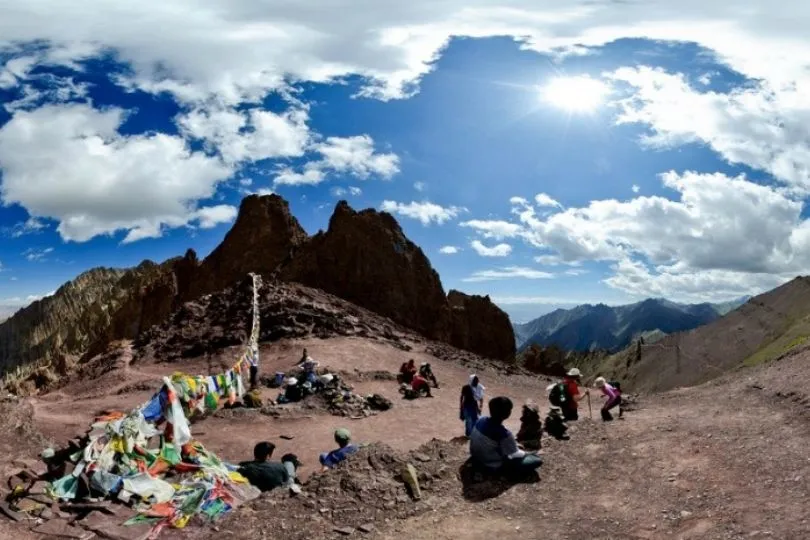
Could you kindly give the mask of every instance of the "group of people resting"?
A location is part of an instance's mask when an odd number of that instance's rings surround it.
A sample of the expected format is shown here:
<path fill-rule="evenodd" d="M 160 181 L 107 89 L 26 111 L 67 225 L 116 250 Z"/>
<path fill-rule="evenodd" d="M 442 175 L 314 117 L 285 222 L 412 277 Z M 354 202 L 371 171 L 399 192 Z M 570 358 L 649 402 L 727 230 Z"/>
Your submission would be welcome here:
<path fill-rule="evenodd" d="M 489 416 L 481 416 L 483 409 L 484 388 L 476 375 L 471 375 L 469 382 L 462 389 L 460 403 L 460 416 L 465 426 L 465 435 L 470 441 L 469 451 L 473 465 L 484 471 L 502 474 L 509 478 L 518 479 L 534 473 L 544 462 L 537 452 L 540 447 L 541 424 L 536 407 L 529 403 L 525 406 L 521 420 L 521 429 L 517 437 L 502 424 L 512 415 L 513 403 L 508 397 L 498 396 L 489 401 Z M 561 399 L 555 398 L 554 385 L 550 386 L 549 400 L 553 409 L 559 409 L 563 420 L 574 421 L 578 419 L 579 400 L 590 394 L 590 389 L 580 392 L 581 373 L 579 369 L 573 368 L 567 372 L 561 386 Z M 619 416 L 622 417 L 622 404 L 621 391 L 618 383 L 609 383 L 602 377 L 596 377 L 595 386 L 600 389 L 606 401 L 600 410 L 603 421 L 612 421 L 610 410 L 619 407 Z M 557 430 L 548 425 L 552 421 L 547 419 L 547 429 L 552 432 Z"/>
<path fill-rule="evenodd" d="M 414 398 L 423 395 L 427 397 L 433 397 L 429 381 L 432 382 L 435 388 L 439 389 L 439 384 L 429 362 L 423 362 L 417 370 L 414 359 L 411 359 L 407 362 L 402 364 L 397 379 L 402 386 L 403 392 L 407 395 L 412 394 Z"/>
<path fill-rule="evenodd" d="M 240 463 L 237 471 L 246 478 L 250 484 L 262 491 L 269 491 L 279 487 L 287 487 L 293 495 L 301 492 L 301 487 L 297 482 L 297 470 L 302 464 L 295 454 L 288 453 L 283 456 L 279 462 L 270 461 L 276 445 L 268 441 L 263 441 L 256 444 L 254 448 L 254 460 Z M 338 446 L 336 449 L 320 454 L 319 459 L 323 472 L 331 469 L 357 451 L 359 446 L 351 443 L 352 438 L 349 429 L 339 428 L 334 433 L 334 439 Z"/>
<path fill-rule="evenodd" d="M 526 403 L 521 420 L 521 429 L 516 437 L 504 424 L 513 412 L 513 402 L 507 397 L 499 396 L 488 401 L 489 416 L 483 416 L 485 388 L 476 374 L 472 374 L 461 390 L 459 417 L 464 423 L 464 432 L 469 441 L 469 449 L 472 463 L 485 471 L 502 474 L 508 478 L 519 479 L 531 474 L 544 463 L 539 454 L 542 427 L 536 405 Z M 264 440 L 254 447 L 254 461 L 240 463 L 239 471 L 253 485 L 264 491 L 284 486 L 298 494 L 302 488 L 296 483 L 296 471 L 302 465 L 294 454 L 285 454 L 279 463 L 269 461 L 276 446 Z M 558 438 L 564 438 L 565 426 L 552 426 L 557 418 L 560 423 L 579 420 L 579 402 L 591 393 L 589 388 L 580 391 L 582 375 L 578 368 L 568 370 L 562 381 L 548 387 L 551 410 L 546 420 L 546 431 Z M 429 363 L 423 363 L 418 370 L 413 359 L 402 365 L 398 378 L 401 384 L 410 385 L 410 389 L 418 395 L 423 393 L 431 397 L 429 379 L 438 389 L 438 383 Z M 339 448 L 320 454 L 319 459 L 323 471 L 330 470 L 360 448 L 351 443 L 351 434 L 346 428 L 338 428 L 333 435 Z M 606 400 L 600 411 L 603 421 L 612 421 L 611 410 L 617 407 L 622 418 L 622 401 L 620 384 L 606 381 L 605 377 L 597 377 L 594 382 Z M 302 379 L 311 384 L 321 383 L 315 371 L 318 365 L 305 352 L 299 364 L 303 371 Z M 299 386 L 295 380 L 293 386 Z"/>

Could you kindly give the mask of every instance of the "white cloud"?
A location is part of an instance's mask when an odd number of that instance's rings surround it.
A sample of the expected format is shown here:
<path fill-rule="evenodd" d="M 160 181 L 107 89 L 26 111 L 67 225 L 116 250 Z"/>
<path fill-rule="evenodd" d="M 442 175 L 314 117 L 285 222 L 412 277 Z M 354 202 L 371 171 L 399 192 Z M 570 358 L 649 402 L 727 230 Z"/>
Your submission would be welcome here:
<path fill-rule="evenodd" d="M 615 80 L 628 84 L 632 90 L 632 96 L 622 101 L 618 122 L 646 124 L 651 132 L 642 139 L 645 144 L 656 147 L 673 147 L 688 143 L 706 144 L 730 163 L 741 164 L 768 172 L 785 184 L 810 191 L 810 123 L 810 79 L 787 87 L 776 87 L 765 82 L 750 84 L 734 89 L 729 93 L 699 92 L 692 88 L 682 74 L 671 74 L 659 69 L 641 67 L 620 69 L 610 75 Z"/>
<path fill-rule="evenodd" d="M 357 196 L 362 195 L 362 188 L 351 186 L 347 188 L 339 187 L 335 187 L 330 190 L 332 195 L 336 197 L 345 197 L 346 195 Z"/>
<path fill-rule="evenodd" d="M 268 159 L 298 157 L 302 156 L 309 141 L 308 114 L 305 109 L 294 108 L 280 114 L 260 109 L 252 109 L 244 111 L 222 108 L 213 109 L 196 109 L 178 118 L 177 123 L 183 134 L 189 138 L 202 140 L 209 150 L 218 152 L 226 163 L 234 164 Z"/>
<path fill-rule="evenodd" d="M 213 228 L 220 224 L 232 222 L 237 217 L 238 210 L 235 206 L 227 205 L 216 205 L 218 206 L 205 207 L 201 208 L 194 213 L 194 218 L 198 220 L 199 227 L 203 229 L 208 229 Z"/>
<path fill-rule="evenodd" d="M 85 105 L 44 106 L 33 111 L 19 111 L 0 131 L 0 165 L 3 175 L 0 197 L 4 204 L 20 203 L 34 218 L 47 217 L 59 222 L 57 230 L 63 239 L 82 242 L 99 235 L 110 234 L 120 230 L 128 231 L 127 240 L 159 236 L 162 228 L 183 226 L 193 219 L 197 201 L 212 197 L 219 182 L 230 176 L 231 170 L 218 160 L 190 150 L 182 139 L 164 134 L 122 136 L 116 131 L 126 117 L 120 109 L 97 110 Z"/>
<path fill-rule="evenodd" d="M 509 244 L 503 243 L 492 246 L 487 246 L 478 240 L 473 240 L 470 245 L 478 255 L 488 257 L 505 257 L 511 254 L 512 248 Z"/>
<path fill-rule="evenodd" d="M 535 201 L 538 206 L 543 207 L 554 207 L 562 209 L 562 205 L 557 201 L 545 193 L 540 193 L 535 196 Z M 524 201 L 519 201 L 520 204 Z M 513 198 L 513 200 L 517 198 Z"/>
<path fill-rule="evenodd" d="M 451 0 L 440 4 L 425 0 L 403 3 L 384 0 L 360 7 L 347 0 L 320 2 L 307 9 L 294 2 L 272 4 L 272 9 L 249 0 L 234 0 L 221 9 L 199 0 L 176 0 L 170 5 L 152 0 L 123 5 L 100 0 L 84 0 L 78 10 L 74 4 L 54 0 L 2 1 L 0 33 L 7 42 L 35 40 L 62 48 L 52 55 L 65 63 L 106 48 L 133 66 L 129 83 L 151 91 L 170 91 L 185 99 L 202 101 L 216 95 L 218 101 L 231 104 L 262 98 L 268 89 L 283 88 L 288 80 L 327 81 L 355 73 L 370 79 L 362 94 L 388 99 L 415 92 L 414 83 L 431 70 L 450 36 L 513 36 L 526 48 L 546 52 L 556 50 L 578 51 L 622 38 L 691 41 L 714 51 L 719 60 L 749 77 L 784 84 L 801 77 L 810 57 L 806 29 L 810 11 L 805 2 L 790 0 L 777 8 L 763 0 L 748 0 L 742 4 L 722 1 L 709 4 L 695 0 L 648 2 L 610 2 L 606 0 L 576 4 L 525 0 L 492 2 Z"/>
<path fill-rule="evenodd" d="M 454 246 L 444 246 L 439 249 L 440 254 L 457 254 L 460 250 L 458 247 Z"/>
<path fill-rule="evenodd" d="M 635 192 L 636 194 L 640 192 L 640 186 L 633 184 L 631 188 L 634 194 Z"/>
<path fill-rule="evenodd" d="M 326 175 L 322 170 L 310 167 L 306 168 L 303 172 L 299 173 L 288 167 L 284 167 L 275 175 L 274 182 L 275 185 L 316 185 L 324 181 Z"/>
<path fill-rule="evenodd" d="M 479 282 L 496 280 L 520 278 L 523 279 L 549 279 L 555 276 L 550 273 L 524 267 L 512 266 L 493 270 L 484 270 L 473 273 L 471 276 L 461 279 L 465 282 Z"/>
<path fill-rule="evenodd" d="M 320 155 L 320 159 L 306 163 L 302 172 L 298 172 L 288 167 L 281 170 L 275 179 L 275 184 L 298 185 L 313 185 L 318 184 L 325 180 L 328 173 L 346 174 L 361 179 L 366 179 L 373 175 L 387 180 L 399 172 L 399 157 L 393 153 L 379 153 L 375 151 L 373 139 L 367 135 L 348 137 L 328 137 L 325 141 L 312 144 L 307 150 Z"/>
<path fill-rule="evenodd" d="M 244 187 L 248 187 L 252 185 L 253 184 L 253 180 L 248 178 L 244 178 L 239 180 L 240 185 Z"/>
<path fill-rule="evenodd" d="M 52 246 L 47 248 L 40 249 L 34 248 L 30 248 L 24 251 L 23 254 L 28 261 L 33 262 L 38 262 L 46 260 L 45 257 L 53 251 Z"/>
<path fill-rule="evenodd" d="M 485 238 L 500 240 L 506 238 L 512 238 L 517 236 L 522 232 L 522 227 L 518 224 L 497 220 L 471 220 L 460 223 L 461 226 L 474 229 Z"/>
<path fill-rule="evenodd" d="M 413 186 L 416 191 L 423 192 L 426 188 L 426 184 L 423 182 L 417 181 L 419 182 L 415 182 Z"/>
<path fill-rule="evenodd" d="M 690 302 L 722 301 L 750 294 L 755 294 L 777 287 L 796 276 L 765 273 L 740 272 L 725 270 L 704 270 L 697 272 L 673 272 L 665 270 L 661 272 L 653 272 L 643 263 L 624 258 L 613 266 L 615 274 L 604 281 L 612 287 L 624 291 L 637 298 L 662 297 Z"/>
<path fill-rule="evenodd" d="M 275 194 L 274 190 L 266 188 L 261 188 L 256 191 L 253 193 L 262 196 L 272 195 Z"/>
<path fill-rule="evenodd" d="M 805 271 L 810 265 L 810 222 L 802 217 L 803 202 L 793 192 L 752 182 L 741 176 L 732 178 L 721 174 L 678 173 L 670 172 L 661 175 L 662 185 L 680 195 L 674 200 L 659 196 L 640 196 L 625 202 L 610 199 L 592 201 L 585 207 L 560 210 L 541 218 L 529 204 L 516 209 L 516 223 L 522 227 L 516 236 L 544 252 L 534 259 L 544 265 L 575 265 L 585 261 L 604 261 L 613 263 L 614 275 L 606 279 L 606 284 L 635 296 L 654 295 L 686 300 L 717 299 L 757 293 Z M 569 275 L 583 271 L 569 270 Z"/>
<path fill-rule="evenodd" d="M 466 211 L 466 209 L 454 206 L 447 207 L 443 207 L 437 204 L 429 202 L 419 202 L 401 203 L 389 200 L 384 200 L 380 207 L 383 211 L 418 220 L 424 225 L 428 225 L 433 222 L 440 225 L 456 217 L 462 212 Z"/>
<path fill-rule="evenodd" d="M 522 197 L 515 196 L 510 198 L 510 204 L 515 205 L 519 205 L 524 206 L 529 204 L 528 200 Z"/>
<path fill-rule="evenodd" d="M 43 229 L 47 228 L 47 224 L 43 220 L 33 217 L 29 217 L 26 221 L 17 223 L 14 226 L 3 229 L 3 233 L 14 238 L 18 238 L 25 235 L 41 233 Z"/>

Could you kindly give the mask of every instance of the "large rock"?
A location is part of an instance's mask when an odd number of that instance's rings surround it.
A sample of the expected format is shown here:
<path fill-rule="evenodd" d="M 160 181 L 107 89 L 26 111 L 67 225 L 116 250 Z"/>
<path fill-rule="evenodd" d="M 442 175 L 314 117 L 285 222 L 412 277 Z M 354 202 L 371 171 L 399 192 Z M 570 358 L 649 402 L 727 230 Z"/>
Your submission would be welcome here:
<path fill-rule="evenodd" d="M 399 225 L 390 214 L 373 210 L 354 211 L 345 201 L 339 201 L 326 232 L 320 232 L 298 251 L 280 273 L 281 279 L 298 282 L 327 292 L 388 317 L 431 338 L 442 339 L 448 336 L 447 303 L 439 277 L 420 248 L 406 238 Z"/>
<path fill-rule="evenodd" d="M 307 242 L 308 236 L 295 217 L 291 215 L 287 201 L 274 194 L 267 196 L 252 195 L 243 199 L 236 221 L 221 243 L 203 262 L 191 284 L 185 300 L 191 299 L 223 289 L 244 278 L 249 271 L 263 274 L 272 274 L 279 270 L 280 265 L 291 260 L 297 248 Z"/>
<path fill-rule="evenodd" d="M 515 342 L 513 329 L 507 314 L 494 304 L 488 296 L 471 296 L 455 290 L 450 290 L 447 298 L 450 308 L 451 318 L 449 343 L 459 348 L 471 351 L 485 357 L 503 360 L 511 360 L 515 355 Z"/>

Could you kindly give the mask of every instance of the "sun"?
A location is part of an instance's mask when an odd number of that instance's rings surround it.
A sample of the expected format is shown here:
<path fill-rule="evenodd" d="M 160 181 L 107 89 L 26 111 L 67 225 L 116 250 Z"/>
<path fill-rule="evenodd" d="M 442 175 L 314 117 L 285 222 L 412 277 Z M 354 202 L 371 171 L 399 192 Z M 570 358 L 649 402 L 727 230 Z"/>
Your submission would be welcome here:
<path fill-rule="evenodd" d="M 594 111 L 602 104 L 608 92 L 607 84 L 586 75 L 584 76 L 556 77 L 547 83 L 541 90 L 543 99 L 553 105 L 572 113 L 586 113 Z"/>

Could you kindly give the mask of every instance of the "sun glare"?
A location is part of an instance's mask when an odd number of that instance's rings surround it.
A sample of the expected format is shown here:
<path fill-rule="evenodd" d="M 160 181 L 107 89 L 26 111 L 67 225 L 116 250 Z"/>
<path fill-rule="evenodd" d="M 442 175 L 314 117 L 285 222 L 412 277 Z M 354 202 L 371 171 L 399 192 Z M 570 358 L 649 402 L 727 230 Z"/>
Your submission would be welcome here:
<path fill-rule="evenodd" d="M 571 77 L 556 77 L 546 84 L 541 90 L 543 99 L 557 107 L 572 113 L 584 113 L 593 111 L 602 104 L 609 90 L 605 83 L 587 76 L 573 76 Z"/>

